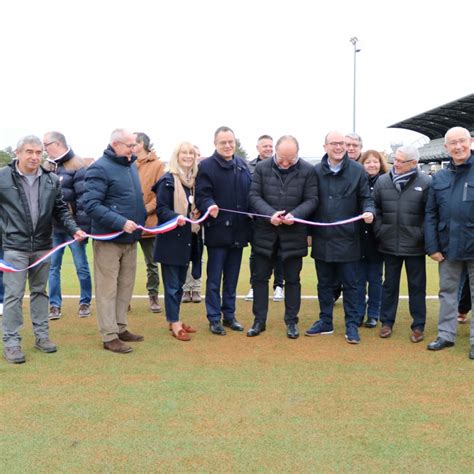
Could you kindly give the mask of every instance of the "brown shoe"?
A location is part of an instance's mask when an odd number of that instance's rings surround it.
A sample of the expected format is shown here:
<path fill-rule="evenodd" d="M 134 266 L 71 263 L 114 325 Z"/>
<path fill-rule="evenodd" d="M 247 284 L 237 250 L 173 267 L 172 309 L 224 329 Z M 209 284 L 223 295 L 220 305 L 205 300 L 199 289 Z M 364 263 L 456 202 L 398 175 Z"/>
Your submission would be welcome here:
<path fill-rule="evenodd" d="M 150 309 L 153 313 L 160 313 L 162 310 L 158 300 L 158 295 L 149 295 L 149 299 Z"/>
<path fill-rule="evenodd" d="M 176 338 L 177 340 L 182 341 L 190 341 L 191 339 L 188 333 L 183 329 L 179 329 L 176 333 L 173 329 L 171 332 L 172 336 Z"/>
<path fill-rule="evenodd" d="M 191 292 L 189 291 L 185 291 L 183 294 L 181 302 L 184 303 L 188 303 L 192 301 Z"/>
<path fill-rule="evenodd" d="M 410 337 L 411 342 L 416 343 L 420 342 L 424 340 L 424 334 L 422 329 L 416 328 L 413 331 L 411 336 Z"/>
<path fill-rule="evenodd" d="M 388 338 L 391 336 L 392 332 L 392 328 L 388 326 L 384 325 L 381 329 L 379 335 L 382 338 Z"/>
<path fill-rule="evenodd" d="M 144 340 L 144 336 L 140 335 L 135 335 L 127 330 L 118 334 L 118 336 L 121 341 L 130 342 L 139 342 Z"/>
<path fill-rule="evenodd" d="M 197 291 L 193 291 L 191 295 L 192 302 L 195 303 L 200 303 L 202 300 L 200 293 Z"/>
<path fill-rule="evenodd" d="M 109 350 L 116 353 L 120 353 L 123 354 L 131 352 L 133 349 L 125 344 L 119 339 L 115 339 L 111 340 L 113 341 L 104 342 L 103 345 L 104 349 Z"/>
<path fill-rule="evenodd" d="M 468 315 L 464 313 L 459 313 L 457 317 L 457 320 L 459 324 L 466 324 L 468 320 Z"/>

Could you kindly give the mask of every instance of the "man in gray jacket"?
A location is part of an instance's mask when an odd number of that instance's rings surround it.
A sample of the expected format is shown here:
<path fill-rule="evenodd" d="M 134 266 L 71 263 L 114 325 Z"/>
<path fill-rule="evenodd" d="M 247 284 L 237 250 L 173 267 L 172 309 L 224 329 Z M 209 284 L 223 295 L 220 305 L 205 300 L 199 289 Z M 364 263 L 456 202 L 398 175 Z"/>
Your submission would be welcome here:
<path fill-rule="evenodd" d="M 14 267 L 25 271 L 4 273 L 5 294 L 4 299 L 3 331 L 4 357 L 10 363 L 25 363 L 25 356 L 21 349 L 21 338 L 19 331 L 23 324 L 22 304 L 27 278 L 29 283 L 30 293 L 30 315 L 35 336 L 35 348 L 42 352 L 51 353 L 57 350 L 56 345 L 49 340 L 48 313 L 48 298 L 46 290 L 50 263 L 49 259 L 26 271 L 27 267 L 45 255 L 52 248 L 52 233 L 53 217 L 71 235 L 77 240 L 83 240 L 87 235 L 78 228 L 62 198 L 60 180 L 56 175 L 47 171 L 40 166 L 43 152 L 42 140 L 35 136 L 26 136 L 17 143 L 16 159 L 8 166 L 0 170 L 0 213 L 4 259 Z"/>

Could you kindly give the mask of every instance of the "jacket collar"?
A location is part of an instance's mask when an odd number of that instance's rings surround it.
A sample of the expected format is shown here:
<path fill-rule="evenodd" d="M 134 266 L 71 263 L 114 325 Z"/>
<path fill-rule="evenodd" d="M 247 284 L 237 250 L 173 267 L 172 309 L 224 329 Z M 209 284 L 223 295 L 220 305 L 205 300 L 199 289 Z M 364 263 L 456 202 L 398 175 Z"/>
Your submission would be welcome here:
<path fill-rule="evenodd" d="M 448 167 L 451 171 L 456 171 L 461 172 L 465 170 L 469 170 L 471 168 L 474 161 L 474 151 L 473 153 L 472 151 L 470 156 L 463 164 L 459 165 L 455 165 L 451 157 Z"/>
<path fill-rule="evenodd" d="M 107 145 L 109 146 L 104 151 L 104 156 L 121 165 L 130 167 L 137 158 L 135 155 L 132 155 L 130 162 L 127 157 L 123 156 L 118 156 L 115 152 L 111 145 Z"/>
<path fill-rule="evenodd" d="M 213 155 L 212 156 L 221 167 L 225 169 L 229 169 L 233 168 L 235 162 L 236 162 L 234 154 L 231 160 L 227 160 L 215 151 Z"/>
<path fill-rule="evenodd" d="M 334 175 L 335 174 L 331 169 L 328 162 L 328 156 L 326 153 L 321 160 L 323 173 L 326 174 L 330 174 Z M 343 172 L 348 165 L 350 160 L 347 154 L 347 153 L 343 156 L 342 165 L 340 171 L 336 174 L 339 174 Z"/>

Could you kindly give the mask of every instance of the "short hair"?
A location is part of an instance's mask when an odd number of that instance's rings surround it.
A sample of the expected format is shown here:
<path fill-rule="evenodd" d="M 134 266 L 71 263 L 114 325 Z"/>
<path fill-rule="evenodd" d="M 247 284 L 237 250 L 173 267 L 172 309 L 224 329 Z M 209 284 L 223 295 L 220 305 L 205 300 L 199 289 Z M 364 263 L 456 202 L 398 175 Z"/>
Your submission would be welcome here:
<path fill-rule="evenodd" d="M 225 126 L 221 126 L 215 131 L 214 136 L 214 140 L 216 140 L 219 133 L 227 132 L 231 132 L 234 136 L 235 138 L 235 134 L 234 131 L 229 127 Z"/>
<path fill-rule="evenodd" d="M 119 141 L 123 140 L 124 135 L 129 132 L 126 129 L 122 128 L 118 128 L 112 131 L 110 138 L 110 144 L 112 144 L 112 142 Z"/>
<path fill-rule="evenodd" d="M 396 153 L 399 152 L 408 157 L 410 160 L 419 161 L 419 152 L 417 148 L 415 146 L 411 145 L 403 145 L 397 149 Z"/>
<path fill-rule="evenodd" d="M 454 131 L 464 131 L 466 135 L 466 137 L 472 138 L 469 130 L 463 127 L 457 126 L 450 128 L 446 133 L 444 137 L 444 142 L 446 145 L 447 141 L 447 135 Z"/>
<path fill-rule="evenodd" d="M 362 148 L 363 145 L 362 139 L 359 134 L 354 133 L 348 133 L 344 136 L 347 138 L 349 138 L 358 141 L 360 144 Z"/>
<path fill-rule="evenodd" d="M 265 134 L 258 137 L 257 143 L 261 141 L 262 140 L 266 139 L 267 140 L 271 140 L 273 143 L 273 138 L 269 135 L 267 134 Z"/>
<path fill-rule="evenodd" d="M 191 142 L 183 141 L 178 144 L 174 149 L 171 155 L 169 165 L 169 172 L 173 174 L 179 174 L 180 168 L 178 162 L 178 157 L 180 150 L 184 147 L 189 147 L 193 151 L 195 160 L 192 169 L 192 177 L 195 177 L 197 175 L 198 167 L 196 160 L 196 151 L 195 147 Z"/>
<path fill-rule="evenodd" d="M 359 163 L 363 165 L 371 155 L 377 158 L 380 164 L 380 169 L 381 173 L 387 173 L 388 169 L 388 166 L 386 161 L 381 153 L 376 150 L 370 150 L 370 149 L 362 153 Z"/>
<path fill-rule="evenodd" d="M 153 145 L 151 142 L 150 137 L 146 134 L 142 132 L 135 132 L 136 137 L 136 141 L 143 144 L 144 150 L 149 153 L 149 152 L 153 151 Z"/>
<path fill-rule="evenodd" d="M 43 144 L 41 139 L 38 137 L 34 135 L 28 135 L 19 139 L 17 143 L 16 149 L 15 151 L 17 152 L 22 151 L 23 147 L 27 144 L 39 145 L 42 149 L 43 148 Z"/>
<path fill-rule="evenodd" d="M 329 135 L 334 134 L 343 135 L 341 136 L 346 136 L 341 132 L 337 130 L 333 130 L 329 132 L 325 135 L 324 143 L 325 145 L 328 144 L 328 139 Z"/>
<path fill-rule="evenodd" d="M 298 153 L 299 151 L 299 144 L 297 140 L 294 136 L 290 135 L 282 135 L 278 140 L 275 146 L 275 149 L 277 149 L 282 142 L 287 141 L 291 141 L 296 145 L 297 151 Z"/>
<path fill-rule="evenodd" d="M 64 134 L 61 133 L 56 131 L 52 131 L 45 134 L 49 137 L 50 137 L 50 141 L 58 142 L 59 143 L 65 147 L 67 147 L 68 146 Z"/>

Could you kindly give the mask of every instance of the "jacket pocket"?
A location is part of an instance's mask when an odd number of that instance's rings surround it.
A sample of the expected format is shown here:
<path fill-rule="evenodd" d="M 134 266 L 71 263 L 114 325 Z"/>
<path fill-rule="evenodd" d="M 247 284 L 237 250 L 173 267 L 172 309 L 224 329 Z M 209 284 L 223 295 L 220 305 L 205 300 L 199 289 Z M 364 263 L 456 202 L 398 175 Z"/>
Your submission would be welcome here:
<path fill-rule="evenodd" d="M 474 201 L 474 183 L 465 182 L 464 185 L 462 198 L 463 202 L 470 202 Z"/>

